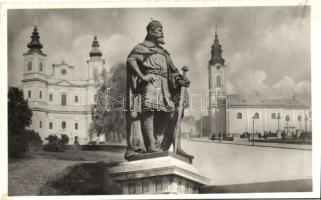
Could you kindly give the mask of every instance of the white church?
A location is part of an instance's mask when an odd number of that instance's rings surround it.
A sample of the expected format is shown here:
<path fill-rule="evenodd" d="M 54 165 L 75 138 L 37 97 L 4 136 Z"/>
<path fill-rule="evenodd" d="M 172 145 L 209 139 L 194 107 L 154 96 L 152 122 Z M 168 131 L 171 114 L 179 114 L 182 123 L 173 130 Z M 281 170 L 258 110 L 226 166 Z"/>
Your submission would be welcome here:
<path fill-rule="evenodd" d="M 64 61 L 58 64 L 51 65 L 45 61 L 47 56 L 42 50 L 43 46 L 40 42 L 40 38 L 36 25 L 31 36 L 31 42 L 26 46 L 29 48 L 27 52 L 23 54 L 24 60 L 24 68 L 22 84 L 24 96 L 28 101 L 29 106 L 33 113 L 31 128 L 40 134 L 41 138 L 44 139 L 50 134 L 67 134 L 70 140 L 69 144 L 74 142 L 76 136 L 80 144 L 85 144 L 89 142 L 89 129 L 91 121 L 91 106 L 95 102 L 94 98 L 97 90 L 96 86 L 98 80 L 98 75 L 104 67 L 105 61 L 102 57 L 102 53 L 99 49 L 99 44 L 96 36 L 94 38 L 87 62 L 88 74 L 85 79 L 78 79 L 73 75 L 77 67 L 69 65 Z"/>
<path fill-rule="evenodd" d="M 260 95 L 250 96 L 244 96 L 228 94 L 226 91 L 226 70 L 225 61 L 222 55 L 222 47 L 219 43 L 217 32 L 215 32 L 214 44 L 212 45 L 211 56 L 208 66 L 209 84 L 209 105 L 208 114 L 210 123 L 209 124 L 209 133 L 221 134 L 241 134 L 245 132 L 252 133 L 277 132 L 284 131 L 289 136 L 301 131 L 311 131 L 312 125 L 311 112 L 310 108 L 302 103 L 294 97 L 287 99 L 278 99 L 268 98 Z"/>

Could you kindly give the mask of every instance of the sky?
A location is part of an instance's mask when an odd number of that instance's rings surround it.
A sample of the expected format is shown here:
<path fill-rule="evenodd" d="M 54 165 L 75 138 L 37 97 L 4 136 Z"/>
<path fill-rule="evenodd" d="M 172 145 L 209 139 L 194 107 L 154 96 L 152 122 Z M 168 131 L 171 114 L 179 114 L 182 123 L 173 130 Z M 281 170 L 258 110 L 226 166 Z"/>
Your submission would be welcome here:
<path fill-rule="evenodd" d="M 251 95 L 259 91 L 260 95 L 272 98 L 292 98 L 293 94 L 305 104 L 310 105 L 311 97 L 310 29 L 310 7 L 297 6 L 279 7 L 239 7 L 175 8 L 142 8 L 66 9 L 8 10 L 8 85 L 13 86 L 21 85 L 23 70 L 23 53 L 27 52 L 27 48 L 36 18 L 41 43 L 44 45 L 43 52 L 47 54 L 47 68 L 64 60 L 70 65 L 75 66 L 77 77 L 82 78 L 87 71 L 87 61 L 88 60 L 94 33 L 98 38 L 107 69 L 118 63 L 124 63 L 129 52 L 136 44 L 142 42 L 146 34 L 145 28 L 151 18 L 156 19 L 162 22 L 166 44 L 164 46 L 170 53 L 176 67 L 180 69 L 184 65 L 189 67 L 188 77 L 191 81 L 190 93 L 199 94 L 205 97 L 208 93 L 208 63 L 216 25 L 219 40 L 223 50 L 223 56 L 226 62 L 227 93 L 232 94 Z M 204 98 L 204 110 L 207 106 L 207 98 Z"/>

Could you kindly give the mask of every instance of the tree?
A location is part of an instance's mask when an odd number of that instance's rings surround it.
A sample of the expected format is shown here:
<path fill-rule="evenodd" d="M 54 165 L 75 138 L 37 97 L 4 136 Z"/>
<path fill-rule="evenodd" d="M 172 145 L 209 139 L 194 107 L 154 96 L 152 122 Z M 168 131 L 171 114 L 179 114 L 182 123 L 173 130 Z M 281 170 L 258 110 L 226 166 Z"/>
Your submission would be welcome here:
<path fill-rule="evenodd" d="M 8 100 L 8 130 L 9 134 L 21 134 L 25 133 L 25 128 L 30 126 L 31 122 L 32 112 L 29 108 L 28 103 L 23 97 L 23 92 L 17 88 L 13 87 L 9 87 Z"/>
<path fill-rule="evenodd" d="M 126 86 L 126 65 L 121 63 L 112 67 L 109 75 L 104 68 L 101 75 L 102 83 L 99 88 L 97 94 L 96 104 L 92 110 L 92 115 L 93 125 L 95 130 L 97 134 L 105 134 L 107 141 L 110 137 L 113 132 L 120 134 L 125 138 L 125 111 L 124 113 Z"/>
<path fill-rule="evenodd" d="M 29 127 L 31 123 L 32 112 L 29 108 L 28 103 L 23 97 L 23 92 L 15 87 L 9 87 L 8 98 L 8 146 L 9 158 L 21 158 L 25 155 L 28 150 L 28 136 L 26 131 L 26 127 Z"/>

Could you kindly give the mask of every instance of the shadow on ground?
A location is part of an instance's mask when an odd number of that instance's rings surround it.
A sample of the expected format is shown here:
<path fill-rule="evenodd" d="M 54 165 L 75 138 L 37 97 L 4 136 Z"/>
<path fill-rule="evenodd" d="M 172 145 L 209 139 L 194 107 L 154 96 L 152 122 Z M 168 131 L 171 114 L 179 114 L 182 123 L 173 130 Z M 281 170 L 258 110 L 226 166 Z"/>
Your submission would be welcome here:
<path fill-rule="evenodd" d="M 114 182 L 110 176 L 108 172 L 108 167 L 115 165 L 117 163 L 96 162 L 98 163 L 84 163 L 78 164 L 68 167 L 56 175 L 49 178 L 48 180 L 40 190 L 40 195 L 48 195 L 46 196 L 55 195 L 92 195 L 115 194 L 121 194 L 121 189 L 120 185 Z"/>

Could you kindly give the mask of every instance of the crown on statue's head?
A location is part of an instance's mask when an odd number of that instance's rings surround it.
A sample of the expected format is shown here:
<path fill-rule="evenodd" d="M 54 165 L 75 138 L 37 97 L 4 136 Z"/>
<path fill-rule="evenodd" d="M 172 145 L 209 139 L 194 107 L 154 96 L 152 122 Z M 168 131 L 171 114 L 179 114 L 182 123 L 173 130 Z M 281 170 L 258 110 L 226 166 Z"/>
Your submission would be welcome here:
<path fill-rule="evenodd" d="M 162 25 L 160 21 L 156 20 L 155 21 L 152 17 L 151 20 L 147 26 L 146 29 L 148 31 L 152 29 L 153 30 L 159 27 L 162 27 Z"/>

